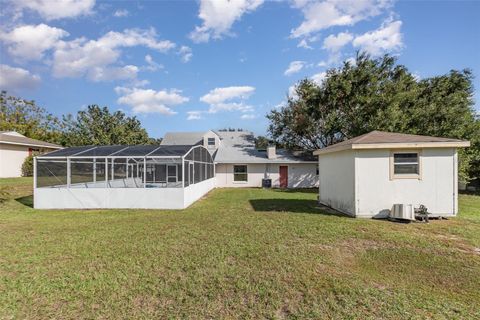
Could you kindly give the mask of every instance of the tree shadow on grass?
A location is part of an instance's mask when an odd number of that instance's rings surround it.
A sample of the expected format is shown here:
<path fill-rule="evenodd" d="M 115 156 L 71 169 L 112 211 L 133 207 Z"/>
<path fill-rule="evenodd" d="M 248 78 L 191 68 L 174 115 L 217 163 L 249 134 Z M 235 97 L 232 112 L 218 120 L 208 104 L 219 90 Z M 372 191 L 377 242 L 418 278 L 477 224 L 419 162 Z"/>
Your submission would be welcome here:
<path fill-rule="evenodd" d="M 254 211 L 271 212 L 282 212 L 286 213 L 290 212 L 297 213 L 318 214 L 335 216 L 344 217 L 349 217 L 344 214 L 332 209 L 327 207 L 321 206 L 315 200 L 297 199 L 251 199 L 249 201 Z"/>
<path fill-rule="evenodd" d="M 31 195 L 27 196 L 21 197 L 15 199 L 15 200 L 23 205 L 28 207 L 33 208 L 33 196 Z"/>

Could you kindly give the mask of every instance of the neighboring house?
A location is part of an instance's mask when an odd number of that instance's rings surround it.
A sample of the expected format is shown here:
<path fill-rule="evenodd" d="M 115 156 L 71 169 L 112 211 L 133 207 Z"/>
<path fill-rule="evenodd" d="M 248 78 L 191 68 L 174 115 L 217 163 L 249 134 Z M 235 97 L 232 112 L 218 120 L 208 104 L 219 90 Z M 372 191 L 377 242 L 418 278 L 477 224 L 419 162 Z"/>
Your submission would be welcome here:
<path fill-rule="evenodd" d="M 0 131 L 0 178 L 13 177 L 19 177 L 22 175 L 21 168 L 25 158 L 32 154 L 34 152 L 43 153 L 52 151 L 57 149 L 61 149 L 62 147 L 58 145 L 34 139 L 28 138 L 14 131 Z"/>
<path fill-rule="evenodd" d="M 255 145 L 255 139 L 253 133 L 246 131 L 209 131 L 202 132 L 168 132 L 162 141 L 161 145 L 182 145 L 189 144 L 202 145 L 210 151 L 214 158 L 216 174 L 216 187 L 262 187 L 262 179 L 270 179 L 272 187 L 291 188 L 299 188 L 314 187 L 318 185 L 318 179 L 317 160 L 310 154 L 295 152 L 291 152 L 281 149 L 277 150 L 273 145 L 266 150 L 256 150 Z"/>
<path fill-rule="evenodd" d="M 457 148 L 470 146 L 470 142 L 454 139 L 373 131 L 367 134 L 318 150 L 313 153 L 319 157 L 319 202 L 340 211 L 356 217 L 384 217 L 388 215 L 394 204 L 410 204 L 416 207 L 421 204 L 425 205 L 433 216 L 455 216 L 458 211 L 458 163 Z"/>

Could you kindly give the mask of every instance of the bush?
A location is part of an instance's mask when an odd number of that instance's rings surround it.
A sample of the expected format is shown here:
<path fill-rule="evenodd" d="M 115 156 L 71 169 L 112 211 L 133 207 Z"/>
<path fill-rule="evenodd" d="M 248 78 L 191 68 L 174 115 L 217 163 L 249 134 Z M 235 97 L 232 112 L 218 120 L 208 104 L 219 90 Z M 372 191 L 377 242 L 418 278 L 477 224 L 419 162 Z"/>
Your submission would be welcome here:
<path fill-rule="evenodd" d="M 21 172 L 22 170 L 22 176 L 25 177 L 29 177 L 33 176 L 33 159 L 35 155 L 36 154 L 31 154 L 33 155 L 30 155 L 26 158 L 25 159 L 22 165 Z"/>

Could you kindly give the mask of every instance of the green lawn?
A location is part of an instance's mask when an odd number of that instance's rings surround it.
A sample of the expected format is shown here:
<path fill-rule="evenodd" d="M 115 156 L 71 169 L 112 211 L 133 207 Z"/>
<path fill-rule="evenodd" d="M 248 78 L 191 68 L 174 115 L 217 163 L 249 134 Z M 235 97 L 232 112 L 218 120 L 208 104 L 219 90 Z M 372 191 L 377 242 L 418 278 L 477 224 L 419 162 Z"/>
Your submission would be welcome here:
<path fill-rule="evenodd" d="M 355 219 L 326 214 L 315 208 L 316 191 L 290 191 L 251 189 L 217 189 L 184 211 L 131 210 L 37 211 L 31 208 L 31 179 L 0 180 L 0 186 L 8 186 L 13 198 L 0 206 L 0 319 L 27 318 L 109 318 L 326 318 L 330 319 L 401 318 L 469 319 L 480 317 L 480 196 L 460 196 L 460 217 L 426 224 L 417 223 L 403 224 L 384 221 Z"/>

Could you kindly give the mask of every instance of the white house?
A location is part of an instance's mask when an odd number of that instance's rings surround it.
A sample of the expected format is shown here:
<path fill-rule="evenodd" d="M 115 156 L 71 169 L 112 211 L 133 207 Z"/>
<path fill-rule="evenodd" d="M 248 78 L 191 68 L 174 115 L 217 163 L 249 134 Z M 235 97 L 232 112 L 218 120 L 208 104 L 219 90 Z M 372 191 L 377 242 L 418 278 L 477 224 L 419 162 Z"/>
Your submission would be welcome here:
<path fill-rule="evenodd" d="M 305 188 L 318 186 L 318 178 L 317 161 L 311 154 L 299 152 L 293 152 L 281 149 L 277 150 L 273 145 L 266 150 L 259 150 L 255 148 L 255 139 L 253 133 L 246 131 L 214 131 L 210 130 L 203 132 L 168 132 L 160 144 L 165 145 L 202 145 L 212 153 L 214 159 L 216 172 L 216 187 L 261 187 L 263 179 L 270 179 L 272 187 L 289 188 Z"/>
<path fill-rule="evenodd" d="M 394 204 L 410 204 L 416 207 L 421 204 L 425 205 L 433 216 L 455 216 L 458 211 L 458 165 L 457 148 L 470 146 L 470 142 L 453 139 L 394 133 L 374 131 L 364 135 L 315 151 L 319 162 L 319 202 L 337 210 L 356 217 L 384 217 L 388 215 Z"/>
<path fill-rule="evenodd" d="M 63 148 L 61 146 L 54 144 L 38 140 L 28 138 L 14 131 L 0 131 L 0 178 L 15 177 L 21 177 L 22 174 L 21 169 L 24 159 L 34 152 L 43 153 Z"/>

